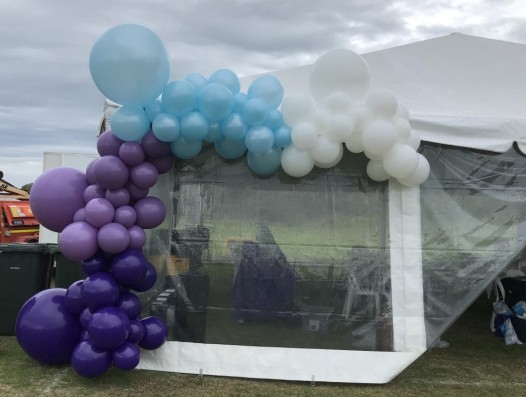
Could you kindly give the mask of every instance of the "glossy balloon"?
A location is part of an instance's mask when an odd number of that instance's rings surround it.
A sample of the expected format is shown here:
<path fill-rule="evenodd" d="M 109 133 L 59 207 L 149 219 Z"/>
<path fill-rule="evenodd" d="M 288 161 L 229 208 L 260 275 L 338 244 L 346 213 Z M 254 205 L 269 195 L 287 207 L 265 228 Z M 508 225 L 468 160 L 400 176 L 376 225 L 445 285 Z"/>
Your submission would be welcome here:
<path fill-rule="evenodd" d="M 180 126 L 180 130 L 182 138 L 188 142 L 199 141 L 203 140 L 208 134 L 209 127 L 209 123 L 205 117 L 201 113 L 197 112 L 192 112 L 181 118 Z"/>
<path fill-rule="evenodd" d="M 201 89 L 198 100 L 197 109 L 211 122 L 216 122 L 225 118 L 232 111 L 234 103 L 233 95 L 229 88 L 221 84 L 215 83 L 209 83 Z"/>
<path fill-rule="evenodd" d="M 267 106 L 274 109 L 278 107 L 282 101 L 284 96 L 284 89 L 283 87 L 277 78 L 271 75 L 265 75 L 255 79 L 250 85 L 247 94 L 249 98 L 258 98 L 264 100 Z"/>
<path fill-rule="evenodd" d="M 122 292 L 119 300 L 116 305 L 116 307 L 124 311 L 130 320 L 135 319 L 140 315 L 141 309 L 141 304 L 139 298 L 134 293 L 128 292 Z"/>
<path fill-rule="evenodd" d="M 112 132 L 120 139 L 124 141 L 136 141 L 142 139 L 148 131 L 150 127 L 150 122 L 143 108 L 134 106 L 123 106 L 115 111 L 112 115 L 110 121 L 112 128 Z"/>
<path fill-rule="evenodd" d="M 71 313 L 76 314 L 80 314 L 86 306 L 83 302 L 81 294 L 83 282 L 83 279 L 75 282 L 68 287 L 66 291 L 65 298 L 65 306 Z"/>
<path fill-rule="evenodd" d="M 110 273 L 104 272 L 98 272 L 100 273 L 95 273 L 87 277 L 84 281 L 81 292 L 83 301 L 89 308 L 96 310 L 102 307 L 115 305 L 118 301 L 120 297 L 120 289 L 118 284 L 114 277 Z"/>
<path fill-rule="evenodd" d="M 112 274 L 119 283 L 126 286 L 131 286 L 138 282 L 146 274 L 147 268 L 147 261 L 141 251 L 127 249 L 127 250 L 115 256 L 111 268 Z M 137 318 L 138 315 L 132 316 Z"/>
<path fill-rule="evenodd" d="M 158 318 L 154 316 L 150 316 L 145 318 L 141 320 L 145 327 L 145 331 L 144 335 L 142 339 L 139 343 L 139 346 L 145 349 L 150 350 L 154 350 L 158 348 L 164 344 L 167 338 L 168 332 L 167 328 L 164 322 Z"/>
<path fill-rule="evenodd" d="M 197 99 L 197 87 L 187 80 L 176 80 L 171 82 L 164 88 L 162 96 L 162 104 L 165 111 L 175 116 L 181 117 L 191 112 L 195 108 Z"/>
<path fill-rule="evenodd" d="M 155 136 L 160 140 L 166 142 L 170 142 L 174 140 L 178 137 L 180 130 L 180 124 L 178 119 L 174 115 L 165 113 L 160 113 L 155 119 L 152 124 L 152 130 Z"/>
<path fill-rule="evenodd" d="M 134 343 L 126 342 L 113 351 L 112 356 L 113 360 L 113 364 L 118 368 L 126 371 L 134 369 L 138 364 L 140 360 L 140 350 Z"/>
<path fill-rule="evenodd" d="M 237 94 L 240 90 L 240 83 L 239 79 L 235 73 L 231 70 L 227 69 L 218 69 L 211 74 L 208 79 L 208 83 L 217 83 L 222 85 L 228 88 L 232 94 Z"/>
<path fill-rule="evenodd" d="M 104 254 L 99 252 L 81 262 L 81 268 L 83 272 L 89 276 L 89 275 L 100 272 L 103 272 L 107 270 L 109 266 L 109 262 Z"/>
<path fill-rule="evenodd" d="M 148 266 L 146 273 L 138 282 L 134 284 L 131 288 L 139 292 L 143 292 L 148 290 L 152 288 L 155 284 L 157 280 L 157 271 L 154 265 L 148 262 L 147 266 Z"/>
<path fill-rule="evenodd" d="M 124 312 L 124 311 L 116 307 L 108 306 L 95 311 L 88 325 L 88 331 L 91 342 L 102 349 L 116 349 L 125 342 L 128 336 L 130 323 L 128 316 Z"/>
<path fill-rule="evenodd" d="M 90 340 L 86 340 L 79 343 L 74 350 L 71 356 L 71 364 L 75 371 L 80 375 L 87 378 L 93 378 L 104 374 L 110 368 L 112 361 L 112 356 L 111 352 L 105 349 L 102 349 L 93 344 Z"/>
<path fill-rule="evenodd" d="M 144 335 L 145 329 L 145 327 L 141 320 L 137 318 L 138 319 L 131 320 L 130 323 L 130 331 L 128 337 L 128 341 L 132 343 L 136 343 L 140 342 Z"/>

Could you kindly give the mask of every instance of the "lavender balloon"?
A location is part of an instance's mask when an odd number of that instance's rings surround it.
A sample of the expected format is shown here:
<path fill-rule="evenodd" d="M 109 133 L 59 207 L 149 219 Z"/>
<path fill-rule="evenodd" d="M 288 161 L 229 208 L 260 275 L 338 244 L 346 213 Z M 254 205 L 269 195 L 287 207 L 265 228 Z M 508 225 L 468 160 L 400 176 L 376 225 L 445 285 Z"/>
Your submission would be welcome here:
<path fill-rule="evenodd" d="M 165 217 L 166 212 L 165 207 L 162 201 L 155 197 L 150 196 L 139 200 L 135 203 L 134 208 L 137 214 L 137 220 L 136 224 L 141 227 L 145 229 L 149 229 L 154 228 L 160 225 L 163 221 Z"/>
<path fill-rule="evenodd" d="M 93 226 L 99 228 L 113 221 L 115 210 L 111 202 L 103 198 L 94 198 L 87 203 L 85 207 L 85 213 L 86 221 Z"/>
<path fill-rule="evenodd" d="M 131 166 L 135 166 L 141 163 L 145 160 L 145 155 L 144 151 L 142 147 L 138 142 L 134 142 L 130 141 L 131 142 L 124 142 L 120 148 L 118 154 L 121 159 L 126 165 Z"/>
<path fill-rule="evenodd" d="M 154 165 L 157 169 L 158 173 L 161 174 L 165 173 L 171 170 L 172 169 L 175 162 L 175 157 L 170 151 L 170 153 L 160 157 L 155 158 L 151 157 L 148 158 L 148 161 Z"/>
<path fill-rule="evenodd" d="M 164 344 L 167 338 L 168 332 L 167 328 L 163 321 L 158 318 L 154 316 L 150 316 L 145 318 L 141 320 L 145 327 L 145 331 L 144 335 L 142 339 L 139 343 L 139 346 L 145 349 L 150 350 L 154 350 L 158 348 Z"/>
<path fill-rule="evenodd" d="M 131 183 L 129 183 L 125 186 L 128 190 L 130 195 L 130 199 L 134 201 L 147 197 L 148 193 L 149 193 L 149 189 L 143 189 L 136 186 Z"/>
<path fill-rule="evenodd" d="M 147 189 L 155 185 L 157 181 L 159 173 L 156 166 L 149 162 L 145 161 L 131 168 L 130 173 L 130 179 L 133 185 L 143 189 Z"/>
<path fill-rule="evenodd" d="M 145 154 L 150 157 L 159 157 L 165 155 L 170 152 L 170 144 L 166 142 L 163 142 L 156 138 L 152 131 L 148 131 L 148 132 L 143 138 L 141 144 Z"/>
<path fill-rule="evenodd" d="M 93 378 L 102 375 L 110 368 L 112 361 L 112 355 L 110 351 L 100 348 L 93 344 L 89 339 L 78 344 L 71 356 L 71 363 L 75 371 L 82 376 L 88 378 Z"/>
<path fill-rule="evenodd" d="M 123 205 L 125 206 L 120 207 L 115 210 L 114 221 L 115 222 L 120 224 L 127 228 L 131 227 L 135 224 L 137 217 L 136 212 L 134 208 L 128 205 Z"/>
<path fill-rule="evenodd" d="M 97 229 L 88 223 L 84 221 L 72 223 L 63 230 L 59 237 L 59 244 L 62 254 L 70 260 L 79 261 L 86 260 L 95 254 L 99 248 L 97 241 Z"/>
<path fill-rule="evenodd" d="M 130 236 L 130 240 L 129 249 L 141 249 L 144 245 L 146 241 L 146 235 L 143 228 L 139 226 L 135 225 L 131 227 L 128 230 Z"/>
<path fill-rule="evenodd" d="M 113 355 L 112 356 L 114 365 L 118 368 L 126 371 L 134 369 L 138 364 L 140 360 L 140 350 L 134 343 L 126 342 L 113 351 Z"/>
<path fill-rule="evenodd" d="M 111 130 L 107 130 L 98 137 L 97 144 L 97 150 L 100 156 L 105 156 L 109 155 L 118 156 L 120 147 L 124 142 L 115 135 Z"/>
<path fill-rule="evenodd" d="M 112 264 L 111 271 L 116 280 L 121 284 L 125 286 L 131 286 L 137 283 L 140 279 L 144 277 L 148 268 L 146 259 L 141 251 L 128 249 L 115 257 Z"/>
<path fill-rule="evenodd" d="M 93 199 L 96 198 L 104 198 L 106 190 L 101 186 L 97 184 L 91 184 L 84 190 L 83 195 L 84 202 L 87 203 Z"/>
<path fill-rule="evenodd" d="M 100 158 L 96 158 L 88 164 L 85 174 L 86 174 L 86 178 L 89 184 L 96 184 L 96 179 L 94 173 L 94 167 L 96 163 Z"/>
<path fill-rule="evenodd" d="M 116 349 L 125 342 L 128 336 L 130 323 L 128 316 L 119 308 L 109 306 L 101 308 L 94 313 L 88 327 L 89 336 L 92 342 L 97 346 L 104 349 Z"/>
<path fill-rule="evenodd" d="M 116 208 L 129 204 L 131 198 L 130 193 L 127 188 L 123 187 L 122 188 L 111 190 L 107 190 L 105 194 L 105 198 L 112 203 L 112 205 Z"/>
<path fill-rule="evenodd" d="M 110 273 L 104 272 L 100 272 L 88 276 L 84 281 L 81 293 L 83 302 L 91 309 L 95 310 L 105 306 L 111 306 L 116 304 L 120 297 L 120 289 L 118 284 L 114 277 Z"/>
<path fill-rule="evenodd" d="M 107 253 L 113 254 L 117 254 L 123 251 L 128 248 L 130 241 L 130 236 L 127 229 L 122 225 L 118 223 L 113 222 L 105 225 L 100 228 L 98 232 L 97 239 L 99 245 L 102 250 Z"/>
<path fill-rule="evenodd" d="M 99 159 L 94 166 L 93 172 L 97 183 L 106 189 L 117 189 L 123 187 L 128 182 L 129 176 L 129 170 L 125 163 L 118 157 L 113 155 L 108 155 Z"/>
<path fill-rule="evenodd" d="M 76 211 L 73 217 L 73 222 L 85 222 L 86 220 L 85 214 L 85 210 L 84 208 L 80 208 L 80 209 Z"/>

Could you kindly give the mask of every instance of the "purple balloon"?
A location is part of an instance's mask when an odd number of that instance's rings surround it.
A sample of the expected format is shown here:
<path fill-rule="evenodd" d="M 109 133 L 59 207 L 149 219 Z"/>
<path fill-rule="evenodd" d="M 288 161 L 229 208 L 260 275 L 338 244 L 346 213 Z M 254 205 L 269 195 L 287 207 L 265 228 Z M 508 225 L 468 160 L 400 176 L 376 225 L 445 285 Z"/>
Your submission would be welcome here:
<path fill-rule="evenodd" d="M 83 280 L 79 280 L 70 285 L 67 289 L 65 296 L 65 306 L 71 313 L 76 314 L 80 314 L 85 307 L 86 307 L 82 299 L 81 293 L 83 282 Z"/>
<path fill-rule="evenodd" d="M 85 328 L 81 333 L 79 341 L 79 343 L 84 341 L 89 340 L 89 334 L 87 330 Z"/>
<path fill-rule="evenodd" d="M 79 261 L 86 260 L 95 254 L 99 248 L 97 241 L 97 229 L 88 223 L 86 222 L 76 222 L 67 226 L 62 232 L 59 237 L 59 244 L 62 254 L 70 260 Z"/>
<path fill-rule="evenodd" d="M 118 156 L 109 155 L 99 159 L 94 166 L 94 173 L 97 183 L 101 185 L 103 188 L 111 190 L 121 188 L 128 182 L 129 176 L 129 169 Z"/>
<path fill-rule="evenodd" d="M 90 162 L 86 168 L 85 175 L 86 173 L 86 179 L 90 185 L 95 184 L 96 184 L 96 179 L 94 173 L 94 169 L 95 163 L 101 158 L 96 158 Z"/>
<path fill-rule="evenodd" d="M 139 226 L 135 225 L 131 227 L 128 230 L 130 236 L 130 240 L 129 249 L 141 249 L 144 245 L 146 241 L 146 235 L 143 228 Z"/>
<path fill-rule="evenodd" d="M 151 157 L 159 157 L 164 155 L 170 152 L 170 144 L 166 142 L 163 142 L 157 139 L 151 130 L 143 137 L 141 144 L 145 154 Z"/>
<path fill-rule="evenodd" d="M 97 184 L 91 184 L 84 190 L 83 195 L 84 202 L 87 203 L 93 199 L 96 198 L 104 198 L 106 190 L 101 186 Z"/>
<path fill-rule="evenodd" d="M 115 222 L 120 224 L 127 228 L 131 227 L 136 223 L 137 215 L 135 209 L 130 206 L 126 205 L 120 207 L 115 210 L 114 221 Z"/>
<path fill-rule="evenodd" d="M 89 276 L 90 275 L 98 272 L 102 272 L 106 271 L 109 267 L 111 262 L 107 260 L 106 256 L 100 252 L 87 259 L 82 261 L 81 266 L 82 271 Z"/>
<path fill-rule="evenodd" d="M 113 221 L 115 210 L 111 202 L 103 198 L 94 198 L 85 205 L 85 211 L 86 221 L 95 227 L 99 228 Z"/>
<path fill-rule="evenodd" d="M 129 204 L 130 200 L 130 194 L 127 188 L 123 187 L 118 189 L 112 190 L 107 190 L 105 194 L 105 198 L 112 203 L 115 208 L 116 208 Z"/>
<path fill-rule="evenodd" d="M 105 225 L 100 228 L 98 232 L 97 240 L 100 247 L 104 252 L 112 254 L 117 254 L 127 249 L 129 245 L 130 241 L 130 236 L 127 229 L 123 226 L 121 224 L 112 222 Z"/>
<path fill-rule="evenodd" d="M 148 161 L 152 163 L 157 169 L 159 174 L 162 174 L 167 172 L 171 170 L 175 162 L 175 156 L 171 152 L 163 156 L 155 158 L 151 157 L 148 158 Z"/>
<path fill-rule="evenodd" d="M 85 307 L 81 312 L 79 317 L 79 321 L 81 325 L 84 330 L 87 330 L 89 323 L 90 322 L 93 315 L 94 311 L 88 307 Z"/>
<path fill-rule="evenodd" d="M 149 229 L 154 228 L 158 226 L 163 222 L 166 212 L 165 207 L 162 201 L 155 197 L 150 196 L 139 200 L 135 203 L 134 208 L 137 214 L 137 219 L 136 224 L 141 227 L 145 229 Z"/>
<path fill-rule="evenodd" d="M 71 356 L 71 363 L 75 371 L 80 375 L 87 378 L 93 378 L 102 375 L 110 368 L 112 361 L 112 355 L 110 351 L 102 349 L 93 344 L 89 339 L 78 344 Z"/>
<path fill-rule="evenodd" d="M 30 198 L 30 205 L 34 215 L 44 227 L 56 232 L 61 232 L 65 227 L 73 222 L 73 218 L 76 211 L 84 206 L 83 194 L 88 185 L 85 174 L 73 168 L 59 167 L 47 171 L 38 177 L 32 187 Z"/>
<path fill-rule="evenodd" d="M 116 304 L 120 297 L 120 289 L 118 284 L 114 277 L 110 273 L 104 272 L 100 272 L 88 276 L 84 281 L 81 293 L 83 302 L 91 309 L 95 310 L 105 306 L 111 306 Z"/>
<path fill-rule="evenodd" d="M 137 165 L 141 163 L 145 160 L 145 154 L 143 149 L 141 145 L 137 142 L 130 141 L 123 143 L 119 150 L 119 156 L 123 162 L 129 166 L 133 166 Z"/>
<path fill-rule="evenodd" d="M 125 342 L 128 337 L 130 322 L 128 317 L 124 311 L 116 307 L 108 306 L 100 309 L 95 312 L 88 326 L 88 331 L 91 341 L 97 346 L 104 349 L 115 349 Z"/>
<path fill-rule="evenodd" d="M 131 286 L 137 283 L 141 278 L 145 276 L 148 267 L 146 259 L 140 250 L 127 250 L 117 255 L 116 255 L 113 261 L 111 269 L 113 275 L 119 283 L 125 286 Z"/>
<path fill-rule="evenodd" d="M 116 367 L 120 369 L 125 371 L 134 369 L 138 364 L 140 360 L 140 351 L 138 347 L 134 344 L 129 342 L 125 342 L 124 344 L 113 351 L 113 362 Z"/>
<path fill-rule="evenodd" d="M 122 292 L 119 300 L 116 306 L 125 312 L 130 320 L 135 319 L 140 315 L 141 309 L 141 304 L 139 298 L 134 293 L 128 292 Z"/>
<path fill-rule="evenodd" d="M 118 156 L 119 152 L 119 149 L 124 142 L 115 135 L 111 130 L 107 130 L 98 137 L 97 144 L 97 150 L 100 156 L 104 156 L 111 155 Z"/>
<path fill-rule="evenodd" d="M 130 171 L 130 179 L 133 185 L 143 189 L 147 189 L 155 185 L 157 181 L 159 174 L 157 168 L 150 162 L 145 161 L 140 164 L 133 167 Z"/>
<path fill-rule="evenodd" d="M 73 222 L 84 222 L 86 221 L 85 212 L 84 208 L 80 208 L 80 209 L 76 211 L 73 217 Z"/>
<path fill-rule="evenodd" d="M 22 307 L 18 315 L 15 326 L 18 343 L 29 356 L 42 363 L 47 364 L 59 365 L 69 363 L 71 355 L 79 340 L 82 329 L 78 316 L 70 312 L 65 305 L 66 289 L 54 288 L 39 292 L 27 301 Z"/>
<path fill-rule="evenodd" d="M 147 265 L 147 270 L 144 276 L 138 282 L 134 284 L 131 288 L 139 292 L 143 292 L 148 290 L 152 288 L 155 284 L 157 280 L 157 271 L 154 265 L 148 262 Z"/>
<path fill-rule="evenodd" d="M 128 341 L 132 343 L 137 343 L 141 341 L 144 335 L 145 331 L 145 327 L 141 320 L 137 318 L 138 319 L 132 320 L 130 322 L 130 330 L 128 338 Z"/>
<path fill-rule="evenodd" d="M 136 186 L 129 182 L 126 186 L 130 194 L 130 198 L 134 201 L 147 197 L 148 193 L 149 193 L 149 189 L 143 189 Z"/>
<path fill-rule="evenodd" d="M 154 350 L 158 348 L 164 344 L 167 338 L 168 332 L 167 328 L 164 322 L 159 318 L 154 316 L 150 316 L 145 318 L 141 320 L 145 327 L 145 332 L 142 340 L 138 343 L 140 347 L 149 350 Z"/>

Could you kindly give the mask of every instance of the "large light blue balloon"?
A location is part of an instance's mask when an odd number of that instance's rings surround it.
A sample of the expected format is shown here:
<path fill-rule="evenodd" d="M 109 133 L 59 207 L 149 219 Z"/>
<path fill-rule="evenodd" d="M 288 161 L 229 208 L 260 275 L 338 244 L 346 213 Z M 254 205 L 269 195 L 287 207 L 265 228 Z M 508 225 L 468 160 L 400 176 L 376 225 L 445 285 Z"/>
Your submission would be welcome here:
<path fill-rule="evenodd" d="M 122 140 L 127 141 L 139 141 L 148 131 L 150 127 L 150 122 L 143 108 L 135 106 L 122 106 L 114 112 L 110 120 L 110 124 L 112 129 L 113 134 Z"/>
<path fill-rule="evenodd" d="M 274 135 L 271 129 L 266 126 L 257 126 L 249 129 L 245 136 L 245 144 L 250 152 L 261 154 L 266 153 L 270 149 L 271 149 L 274 143 Z"/>
<path fill-rule="evenodd" d="M 283 148 L 290 145 L 292 143 L 291 136 L 291 129 L 284 125 L 274 130 L 274 144 L 276 147 Z"/>
<path fill-rule="evenodd" d="M 282 150 L 278 148 L 274 147 L 262 154 L 259 154 L 248 152 L 247 157 L 247 161 L 250 168 L 254 173 L 261 175 L 268 175 L 272 174 L 277 171 L 281 163 L 281 156 Z"/>
<path fill-rule="evenodd" d="M 180 123 L 180 131 L 183 138 L 187 141 L 199 141 L 204 139 L 208 135 L 209 129 L 209 124 L 207 120 L 201 113 L 197 112 L 192 112 L 181 118 Z"/>
<path fill-rule="evenodd" d="M 232 113 L 224 119 L 221 124 L 221 128 L 224 135 L 227 139 L 236 140 L 242 139 L 244 138 L 248 128 L 246 123 L 241 115 L 237 113 Z"/>
<path fill-rule="evenodd" d="M 263 99 L 268 106 L 272 108 L 277 108 L 283 100 L 284 95 L 284 91 L 283 87 L 277 78 L 268 74 L 263 76 L 259 77 L 250 84 L 249 88 L 247 93 L 249 98 L 256 98 Z"/>
<path fill-rule="evenodd" d="M 233 108 L 233 96 L 230 90 L 223 85 L 216 83 L 210 83 L 201 89 L 198 100 L 198 110 L 209 120 L 213 122 L 222 120 L 229 115 Z"/>
<path fill-rule="evenodd" d="M 180 137 L 170 143 L 171 152 L 177 157 L 181 159 L 189 159 L 195 157 L 201 151 L 202 147 L 202 141 L 187 141 Z"/>
<path fill-rule="evenodd" d="M 162 94 L 162 104 L 165 111 L 179 117 L 183 116 L 191 112 L 195 108 L 197 97 L 197 88 L 191 83 L 185 80 L 175 80 L 166 85 Z"/>
<path fill-rule="evenodd" d="M 166 142 L 170 142 L 174 140 L 178 137 L 180 129 L 179 121 L 173 114 L 162 113 L 157 116 L 152 124 L 152 131 L 155 136 L 161 141 Z"/>
<path fill-rule="evenodd" d="M 92 78 L 98 89 L 109 99 L 119 104 L 144 107 L 160 95 L 168 81 L 170 74 L 170 64 L 168 55 L 162 40 L 153 32 L 145 27 L 133 24 L 124 24 L 112 28 L 104 33 L 95 43 L 90 53 L 89 66 Z"/>
<path fill-rule="evenodd" d="M 267 119 L 269 114 L 269 110 L 268 106 L 264 100 L 257 98 L 249 99 L 245 105 L 243 111 L 243 116 L 246 122 L 252 126 L 256 126 L 261 125 L 265 123 Z"/>
<path fill-rule="evenodd" d="M 221 157 L 230 160 L 236 159 L 244 155 L 247 149 L 243 139 L 239 140 L 231 140 L 224 138 L 214 144 L 215 149 L 219 153 Z"/>
<path fill-rule="evenodd" d="M 239 79 L 236 74 L 232 71 L 228 69 L 219 69 L 212 73 L 208 79 L 208 83 L 216 83 L 224 85 L 226 87 L 234 94 L 238 93 L 240 90 L 240 83 Z"/>

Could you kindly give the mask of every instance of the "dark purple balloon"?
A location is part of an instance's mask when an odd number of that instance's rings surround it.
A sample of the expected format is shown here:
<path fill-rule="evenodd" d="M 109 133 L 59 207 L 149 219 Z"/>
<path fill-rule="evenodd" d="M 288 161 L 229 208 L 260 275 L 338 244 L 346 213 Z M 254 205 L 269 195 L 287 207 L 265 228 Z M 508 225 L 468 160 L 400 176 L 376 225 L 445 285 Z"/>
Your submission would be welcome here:
<path fill-rule="evenodd" d="M 139 200 L 134 204 L 134 208 L 137 214 L 137 219 L 136 224 L 141 227 L 145 229 L 149 229 L 154 228 L 160 225 L 163 221 L 165 217 L 166 211 L 165 207 L 162 201 L 155 197 L 150 196 Z"/>
<path fill-rule="evenodd" d="M 141 304 L 139 298 L 134 293 L 128 292 L 122 292 L 119 300 L 115 307 L 122 309 L 126 313 L 130 320 L 135 319 L 140 315 L 141 309 Z"/>
<path fill-rule="evenodd" d="M 148 290 L 152 288 L 155 284 L 157 280 L 157 271 L 154 265 L 148 262 L 146 274 L 137 282 L 131 288 L 139 292 L 143 292 Z"/>
<path fill-rule="evenodd" d="M 79 340 L 82 329 L 78 316 L 70 312 L 65 305 L 66 289 L 54 288 L 39 292 L 27 301 L 22 307 L 18 315 L 15 326 L 18 343 L 29 356 L 38 361 L 45 364 L 61 365 L 69 363 L 71 355 Z"/>
<path fill-rule="evenodd" d="M 99 137 L 97 141 L 97 150 L 100 156 L 104 156 L 111 155 L 118 156 L 120 147 L 125 142 L 113 134 L 111 130 L 107 130 L 102 134 Z"/>
<path fill-rule="evenodd" d="M 154 350 L 158 348 L 164 344 L 167 338 L 168 332 L 167 328 L 164 322 L 159 318 L 154 316 L 150 316 L 145 318 L 141 320 L 145 327 L 145 332 L 142 340 L 138 343 L 140 347 L 149 350 Z"/>
<path fill-rule="evenodd" d="M 92 343 L 101 348 L 106 349 L 115 349 L 125 342 L 128 336 L 130 323 L 129 319 L 125 312 L 117 307 L 108 306 L 100 309 L 95 312 L 88 326 L 88 332 Z"/>
<path fill-rule="evenodd" d="M 109 155 L 99 159 L 94 166 L 94 173 L 97 183 L 100 184 L 103 188 L 113 190 L 123 187 L 128 181 L 129 177 L 129 169 L 118 156 Z"/>
<path fill-rule="evenodd" d="M 105 194 L 105 198 L 112 203 L 115 208 L 116 208 L 129 204 L 130 200 L 130 194 L 127 188 L 123 187 L 118 189 L 112 190 L 107 190 Z"/>
<path fill-rule="evenodd" d="M 167 172 L 171 170 L 172 169 L 175 162 L 175 157 L 171 152 L 163 156 L 155 158 L 151 157 L 150 157 L 146 160 L 150 162 L 157 168 L 159 174 L 162 174 Z"/>
<path fill-rule="evenodd" d="M 159 157 L 164 155 L 170 152 L 170 144 L 167 142 L 163 142 L 157 139 L 151 130 L 143 137 L 141 144 L 146 155 L 150 157 Z"/>
<path fill-rule="evenodd" d="M 144 245 L 146 241 L 146 235 L 144 229 L 139 226 L 135 225 L 131 227 L 128 230 L 130 236 L 130 240 L 129 249 L 141 249 Z"/>
<path fill-rule="evenodd" d="M 79 343 L 84 341 L 89 340 L 89 334 L 87 330 L 85 328 L 81 333 Z"/>
<path fill-rule="evenodd" d="M 94 167 L 95 163 L 101 158 L 96 158 L 90 162 L 86 168 L 85 175 L 86 173 L 86 179 L 90 185 L 92 184 L 96 184 L 96 179 L 94 173 Z"/>
<path fill-rule="evenodd" d="M 82 261 L 81 266 L 82 271 L 89 276 L 90 275 L 98 272 L 102 272 L 106 271 L 109 267 L 111 262 L 107 260 L 106 256 L 100 252 L 87 259 Z"/>
<path fill-rule="evenodd" d="M 80 208 L 80 209 L 76 211 L 73 217 L 73 222 L 84 222 L 86 221 L 85 212 L 84 208 Z"/>
<path fill-rule="evenodd" d="M 130 198 L 134 201 L 147 197 L 148 193 L 149 193 L 149 189 L 143 189 L 136 186 L 129 182 L 126 186 L 130 194 Z"/>
<path fill-rule="evenodd" d="M 94 198 L 85 205 L 85 211 L 86 221 L 93 226 L 99 228 L 113 221 L 115 210 L 111 202 L 103 198 Z"/>
<path fill-rule="evenodd" d="M 88 276 L 84 281 L 81 294 L 84 303 L 92 309 L 98 309 L 105 306 L 111 306 L 116 304 L 120 297 L 120 291 L 118 283 L 110 273 L 104 272 L 100 272 Z"/>
<path fill-rule="evenodd" d="M 130 330 L 128 338 L 128 341 L 132 343 L 137 343 L 141 341 L 144 335 L 145 329 L 145 327 L 141 320 L 138 318 L 130 321 Z"/>
<path fill-rule="evenodd" d="M 131 168 L 130 173 L 130 180 L 132 184 L 138 187 L 143 189 L 147 189 L 155 185 L 158 179 L 159 174 L 157 168 L 150 162 L 145 161 Z"/>
<path fill-rule="evenodd" d="M 97 229 L 88 223 L 86 222 L 75 222 L 65 227 L 59 237 L 59 244 L 62 254 L 70 260 L 81 261 L 88 259 L 98 251 L 99 247 L 97 241 Z"/>
<path fill-rule="evenodd" d="M 87 203 L 91 200 L 95 198 L 104 198 L 106 190 L 101 186 L 97 184 L 91 184 L 84 190 L 83 195 L 84 202 Z"/>
<path fill-rule="evenodd" d="M 100 247 L 104 252 L 112 254 L 117 254 L 122 252 L 128 248 L 130 241 L 130 236 L 128 232 L 127 228 L 118 223 L 113 222 L 105 225 L 100 228 L 98 232 L 97 240 Z"/>
<path fill-rule="evenodd" d="M 123 143 L 119 150 L 119 156 L 123 162 L 129 166 L 133 166 L 137 165 L 141 163 L 145 160 L 145 154 L 143 149 L 141 145 L 137 142 L 130 141 Z"/>
<path fill-rule="evenodd" d="M 125 342 L 124 344 L 113 351 L 113 362 L 116 367 L 122 370 L 128 371 L 134 369 L 138 364 L 140 360 L 140 351 L 138 347 L 134 344 L 129 342 Z"/>
<path fill-rule="evenodd" d="M 146 273 L 148 267 L 146 259 L 140 250 L 127 250 L 117 255 L 116 255 L 113 261 L 111 269 L 113 275 L 119 283 L 125 286 L 131 286 L 137 283 Z"/>
<path fill-rule="evenodd" d="M 83 280 L 79 280 L 70 285 L 67 289 L 65 296 L 65 306 L 71 313 L 76 314 L 80 314 L 86 306 L 83 302 L 82 298 L 81 293 L 83 282 Z"/>
<path fill-rule="evenodd" d="M 34 183 L 31 190 L 30 201 L 31 208 L 35 216 L 44 227 L 56 232 L 61 232 L 65 227 L 73 222 L 73 218 L 77 210 L 84 207 L 84 203 L 83 194 L 88 185 L 85 174 L 75 169 L 66 167 L 59 167 L 47 171 L 38 177 Z"/>
<path fill-rule="evenodd" d="M 136 211 L 133 207 L 126 205 L 120 207 L 115 210 L 114 221 L 115 222 L 120 224 L 127 228 L 131 227 L 135 224 L 137 217 Z"/>
<path fill-rule="evenodd" d="M 82 310 L 79 317 L 79 321 L 81 325 L 84 330 L 87 330 L 89 323 L 90 322 L 93 315 L 94 311 L 88 307 L 86 307 L 86 308 Z"/>
<path fill-rule="evenodd" d="M 89 339 L 78 344 L 71 356 L 71 363 L 75 371 L 80 375 L 87 378 L 93 378 L 104 374 L 110 368 L 112 361 L 112 355 L 110 351 L 102 349 L 93 344 Z"/>

